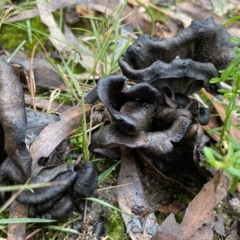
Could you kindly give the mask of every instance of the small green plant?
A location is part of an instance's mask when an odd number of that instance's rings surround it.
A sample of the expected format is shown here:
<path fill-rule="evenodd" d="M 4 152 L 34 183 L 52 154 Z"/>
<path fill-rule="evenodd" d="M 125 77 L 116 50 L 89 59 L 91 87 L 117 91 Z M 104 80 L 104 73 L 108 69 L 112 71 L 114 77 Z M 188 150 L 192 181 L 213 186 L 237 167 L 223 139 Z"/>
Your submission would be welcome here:
<path fill-rule="evenodd" d="M 240 144 L 231 136 L 230 131 L 234 126 L 238 130 L 240 130 L 240 125 L 232 123 L 231 115 L 234 110 L 238 115 L 240 112 L 240 107 L 235 104 L 236 100 L 240 93 L 240 49 L 237 48 L 235 57 L 230 63 L 226 69 L 221 72 L 221 76 L 218 78 L 211 79 L 211 83 L 230 81 L 232 85 L 230 89 L 220 89 L 219 92 L 223 94 L 224 101 L 215 100 L 220 103 L 226 106 L 226 116 L 223 124 L 221 127 L 211 130 L 220 135 L 220 141 L 216 145 L 215 149 L 207 147 L 206 146 L 203 150 L 208 162 L 213 168 L 223 170 L 229 175 L 232 180 L 232 184 L 229 191 L 233 192 L 236 188 L 237 183 L 240 179 Z M 240 46 L 240 38 L 233 37 L 229 40 Z M 234 17 L 225 22 L 229 23 L 240 19 L 240 18 Z"/>

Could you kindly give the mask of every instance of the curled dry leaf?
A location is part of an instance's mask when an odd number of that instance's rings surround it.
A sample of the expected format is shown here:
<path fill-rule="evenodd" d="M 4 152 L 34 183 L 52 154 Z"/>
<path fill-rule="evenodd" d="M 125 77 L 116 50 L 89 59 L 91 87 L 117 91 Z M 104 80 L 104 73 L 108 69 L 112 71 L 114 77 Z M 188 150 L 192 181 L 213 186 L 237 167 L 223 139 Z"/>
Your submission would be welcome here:
<path fill-rule="evenodd" d="M 42 157 L 48 157 L 53 150 L 76 128 L 81 124 L 82 116 L 82 108 L 80 107 L 73 107 L 60 115 L 60 121 L 59 121 L 55 123 L 51 123 L 46 126 L 37 137 L 32 144 L 30 148 L 30 152 L 32 156 L 33 160 L 33 164 L 32 168 L 34 172 L 38 167 L 38 160 Z M 91 106 L 92 105 L 85 105 L 85 107 L 86 115 L 90 114 Z M 35 172 L 34 175 L 32 176 L 36 176 Z"/>
<path fill-rule="evenodd" d="M 240 240 L 240 238 L 238 234 L 237 235 L 236 231 L 232 231 L 230 235 L 226 237 L 226 240 Z"/>
<path fill-rule="evenodd" d="M 205 184 L 202 189 L 191 202 L 186 210 L 185 215 L 181 224 L 178 224 L 175 219 L 173 214 L 170 214 L 167 218 L 163 223 L 157 233 L 151 240 L 165 240 L 169 239 L 174 240 L 196 240 L 194 239 L 203 240 L 212 240 L 213 236 L 213 228 L 215 220 L 215 215 L 213 210 L 217 203 L 223 199 L 226 195 L 229 187 L 229 179 L 223 173 L 221 178 L 216 190 L 215 189 L 214 179 Z"/>
<path fill-rule="evenodd" d="M 137 169 L 136 162 L 133 151 L 123 148 L 124 153 L 122 159 L 121 167 L 118 178 L 118 185 L 125 185 L 122 187 L 118 187 L 117 190 L 118 203 L 121 210 L 129 214 L 133 213 L 135 214 L 131 216 L 124 214 L 122 214 L 125 224 L 127 228 L 127 231 L 132 239 L 140 240 L 141 239 L 150 239 L 157 232 L 158 226 L 155 216 L 151 211 L 150 207 L 144 194 L 143 190 L 138 174 Z M 144 210 L 139 213 L 133 210 L 136 208 Z M 141 213 L 146 211 L 147 209 L 146 214 Z M 128 170 L 131 169 L 131 171 Z"/>

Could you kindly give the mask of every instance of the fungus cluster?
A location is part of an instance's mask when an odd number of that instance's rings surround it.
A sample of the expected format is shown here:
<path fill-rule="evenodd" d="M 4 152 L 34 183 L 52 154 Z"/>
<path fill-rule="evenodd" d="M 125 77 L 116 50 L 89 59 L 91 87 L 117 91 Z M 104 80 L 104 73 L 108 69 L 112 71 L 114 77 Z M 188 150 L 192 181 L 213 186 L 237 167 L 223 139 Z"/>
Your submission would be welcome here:
<path fill-rule="evenodd" d="M 100 80 L 97 87 L 97 94 L 108 110 L 111 123 L 93 134 L 90 150 L 95 151 L 99 149 L 115 149 L 122 146 L 138 150 L 143 159 L 153 164 L 160 170 L 164 171 L 164 162 L 169 162 L 173 157 L 174 152 L 179 151 L 180 143 L 188 144 L 192 149 L 195 160 L 199 158 L 201 154 L 200 146 L 201 138 L 203 133 L 201 125 L 208 124 L 210 116 L 209 110 L 191 96 L 202 88 L 213 94 L 217 94 L 219 84 L 210 84 L 208 80 L 218 76 L 218 71 L 226 67 L 233 58 L 235 45 L 229 42 L 230 36 L 222 26 L 214 22 L 213 18 L 209 18 L 203 22 L 193 21 L 190 26 L 171 39 L 164 39 L 152 38 L 147 35 L 140 36 L 127 50 L 118 61 L 124 76 L 110 76 Z M 127 85 L 129 79 L 137 83 L 131 87 Z"/>
<path fill-rule="evenodd" d="M 62 164 L 55 166 L 40 166 L 37 164 L 33 164 L 28 148 L 42 129 L 49 123 L 58 121 L 59 117 L 54 115 L 43 113 L 39 113 L 25 108 L 24 95 L 20 81 L 17 75 L 11 65 L 7 63 L 4 59 L 0 58 L 0 126 L 0 183 L 3 184 L 8 181 L 19 183 L 23 183 L 30 178 L 30 184 L 39 183 L 53 183 L 49 186 L 44 188 L 35 189 L 35 191 L 25 190 L 18 196 L 17 201 L 26 204 L 32 205 L 35 213 L 41 216 L 57 219 L 67 218 L 75 206 L 79 210 L 79 199 L 91 196 L 97 185 L 97 174 L 92 163 L 66 164 Z M 34 165 L 37 169 L 32 169 Z"/>
<path fill-rule="evenodd" d="M 97 86 L 97 94 L 99 98 L 105 105 L 108 111 L 111 123 L 93 134 L 89 149 L 95 151 L 106 149 L 113 152 L 121 147 L 136 149 L 142 158 L 163 171 L 165 164 L 171 160 L 177 151 L 183 151 L 182 146 L 187 144 L 193 153 L 193 159 L 198 160 L 201 156 L 200 144 L 203 131 L 201 125 L 206 125 L 210 117 L 210 111 L 190 95 L 204 88 L 212 94 L 217 94 L 219 84 L 210 84 L 208 80 L 218 76 L 218 71 L 225 68 L 234 56 L 234 45 L 228 41 L 230 36 L 222 26 L 215 23 L 211 17 L 202 22 L 193 21 L 191 25 L 172 39 L 160 39 L 152 38 L 147 35 L 140 36 L 127 50 L 119 60 L 119 64 L 123 75 L 106 77 L 100 80 Z M 36 213 L 56 219 L 61 219 L 68 216 L 74 206 L 78 208 L 78 198 L 91 196 L 97 185 L 97 176 L 92 163 L 68 164 L 63 164 L 56 166 L 40 166 L 39 172 L 33 176 L 36 169 L 32 169 L 32 159 L 28 151 L 28 147 L 40 131 L 46 124 L 58 120 L 51 117 L 46 120 L 37 131 L 32 132 L 29 119 L 32 112 L 25 109 L 23 92 L 20 82 L 13 69 L 5 60 L 0 58 L 0 158 L 0 184 L 9 179 L 13 182 L 22 183 L 31 178 L 30 183 L 40 183 L 53 182 L 51 186 L 34 190 L 34 193 L 27 189 L 16 199 L 22 203 L 33 205 Z M 132 86 L 127 85 L 129 78 L 136 83 Z"/>
<path fill-rule="evenodd" d="M 46 218 L 60 219 L 67 218 L 72 211 L 75 206 L 78 210 L 79 199 L 82 198 L 88 197 L 92 195 L 97 185 L 97 176 L 96 172 L 92 163 L 80 163 L 76 165 L 74 164 L 62 164 L 58 166 L 54 167 L 45 167 L 38 173 L 36 177 L 31 180 L 31 184 L 38 183 L 53 183 L 53 185 L 49 187 L 41 188 L 37 189 L 33 192 L 29 190 L 23 192 L 17 199 L 20 203 L 29 204 L 33 206 L 35 213 Z"/>

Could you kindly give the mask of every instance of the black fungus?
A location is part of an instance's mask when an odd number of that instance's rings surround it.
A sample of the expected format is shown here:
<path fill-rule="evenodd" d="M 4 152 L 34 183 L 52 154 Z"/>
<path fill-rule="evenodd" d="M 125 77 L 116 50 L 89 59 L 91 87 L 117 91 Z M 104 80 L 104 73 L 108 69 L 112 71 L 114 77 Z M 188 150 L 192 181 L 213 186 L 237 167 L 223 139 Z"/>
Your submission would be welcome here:
<path fill-rule="evenodd" d="M 77 177 L 77 173 L 75 173 L 69 170 L 65 171 L 67 172 L 60 173 L 54 178 L 52 179 L 53 185 L 49 187 L 41 188 L 37 189 L 33 191 L 27 190 L 23 191 L 17 199 L 19 202 L 27 204 L 41 204 L 52 199 L 53 198 L 57 195 L 67 191 L 70 186 L 76 181 Z M 58 185 L 53 183 L 58 182 Z"/>
<path fill-rule="evenodd" d="M 24 95 L 21 84 L 14 70 L 4 59 L 0 58 L 0 112 L 0 152 L 1 156 L 0 163 L 0 183 L 3 184 L 8 180 L 19 183 L 23 183 L 30 177 L 30 184 L 50 183 L 51 186 L 35 189 L 33 191 L 25 190 L 19 195 L 17 199 L 20 203 L 32 205 L 36 213 L 47 217 L 58 219 L 67 218 L 71 213 L 74 206 L 74 200 L 86 197 L 90 197 L 93 193 L 97 185 L 97 175 L 92 163 L 68 164 L 63 164 L 56 166 L 41 166 L 32 163 L 32 159 L 28 150 L 34 140 L 43 128 L 49 123 L 58 121 L 59 117 L 53 114 L 39 113 L 30 109 L 25 108 Z M 4 195 L 0 195 L 0 200 L 4 202 Z M 31 169 L 31 167 L 41 169 L 38 173 L 38 169 Z"/>
<path fill-rule="evenodd" d="M 53 219 L 59 219 L 59 220 L 67 218 L 71 213 L 74 207 L 74 205 L 71 198 L 70 194 L 67 194 L 64 196 L 54 204 L 51 210 L 51 215 Z"/>
<path fill-rule="evenodd" d="M 14 169 L 18 169 L 19 170 L 18 174 L 21 175 L 17 179 L 22 183 L 28 179 L 31 175 L 31 164 L 32 160 L 26 146 L 25 139 L 26 134 L 27 122 L 25 108 L 24 95 L 22 87 L 18 77 L 15 73 L 13 67 L 4 60 L 0 58 L 0 91 L 1 95 L 0 100 L 0 123 L 4 131 L 4 137 L 5 145 L 4 147 L 9 159 L 14 165 Z M 10 169 L 7 170 L 10 172 Z"/>
<path fill-rule="evenodd" d="M 166 158 L 173 150 L 173 142 L 180 142 L 188 132 L 188 129 L 194 118 L 191 110 L 187 109 L 192 101 L 187 96 L 182 106 L 178 109 L 178 103 L 167 97 L 163 89 L 160 92 L 153 87 L 146 83 L 140 83 L 130 88 L 126 88 L 126 78 L 121 76 L 112 76 L 107 78 L 101 79 L 98 85 L 97 90 L 99 97 L 106 105 L 112 120 L 110 125 L 105 126 L 103 129 L 99 130 L 93 134 L 91 143 L 88 149 L 92 150 L 101 148 L 105 149 L 112 148 L 119 146 L 124 146 L 138 150 L 145 158 L 161 160 L 161 158 Z M 113 92 L 118 96 L 115 99 Z M 171 98 L 175 99 L 174 92 Z M 107 94 L 111 92 L 110 96 Z M 172 105 L 175 107 L 168 107 Z M 194 111 L 198 110 L 193 108 Z"/>
<path fill-rule="evenodd" d="M 216 24 L 212 17 L 204 21 L 193 21 L 190 26 L 171 39 L 165 39 L 153 38 L 147 35 L 141 35 L 126 51 L 120 58 L 119 63 L 123 76 L 111 76 L 101 79 L 97 86 L 97 93 L 100 99 L 105 105 L 109 113 L 111 123 L 93 134 L 89 150 L 98 152 L 102 149 L 115 149 L 122 146 L 137 150 L 144 159 L 162 170 L 163 162 L 171 161 L 182 152 L 188 152 L 197 165 L 197 161 L 203 158 L 200 147 L 202 125 L 207 125 L 210 118 L 210 111 L 199 102 L 191 96 L 202 88 L 213 94 L 218 94 L 219 84 L 210 84 L 210 79 L 218 76 L 218 71 L 225 68 L 235 55 L 234 51 L 235 45 L 229 41 L 229 35 L 222 25 Z M 128 79 L 133 80 L 136 84 L 132 86 L 127 85 Z"/>
<path fill-rule="evenodd" d="M 197 91 L 203 86 L 206 90 L 212 93 L 217 93 L 218 85 L 209 84 L 209 79 L 218 76 L 218 71 L 224 69 L 233 58 L 235 45 L 228 40 L 230 36 L 223 26 L 215 23 L 211 17 L 204 21 L 193 21 L 190 26 L 186 28 L 173 38 L 165 39 L 153 38 L 147 35 L 140 36 L 127 50 L 119 60 L 119 64 L 124 75 L 128 78 L 138 82 L 147 82 L 161 87 L 165 85 L 173 91 L 183 93 L 187 95 L 191 94 Z"/>
<path fill-rule="evenodd" d="M 94 191 L 96 188 L 98 181 L 97 174 L 94 168 L 94 166 L 92 162 L 88 162 L 90 163 L 80 164 L 79 164 L 74 167 L 74 171 L 78 174 L 78 178 L 72 187 L 74 197 L 76 198 L 80 198 L 88 197 L 92 195 L 93 195 Z"/>
<path fill-rule="evenodd" d="M 52 186 L 43 188 L 36 189 L 32 192 L 33 191 L 27 190 L 23 191 L 17 199 L 21 203 L 33 205 L 37 214 L 41 214 L 42 216 L 48 213 L 48 218 L 52 218 L 57 219 L 67 218 L 71 212 L 75 204 L 75 200 L 86 197 L 90 197 L 93 193 L 97 186 L 97 176 L 96 172 L 92 163 L 80 163 L 76 165 L 72 164 L 62 164 L 56 167 L 51 168 L 47 167 L 43 169 L 38 173 L 36 177 L 31 180 L 30 184 L 37 183 L 45 183 L 49 182 L 53 184 Z"/>

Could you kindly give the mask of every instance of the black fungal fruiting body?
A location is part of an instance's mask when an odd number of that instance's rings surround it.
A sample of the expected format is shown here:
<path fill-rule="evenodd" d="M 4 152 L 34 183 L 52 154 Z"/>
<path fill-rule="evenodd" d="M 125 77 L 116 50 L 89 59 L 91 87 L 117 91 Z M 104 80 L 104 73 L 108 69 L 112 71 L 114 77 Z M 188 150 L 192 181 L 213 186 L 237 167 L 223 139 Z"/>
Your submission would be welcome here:
<path fill-rule="evenodd" d="M 202 22 L 197 21 L 193 21 L 190 26 L 174 37 L 169 39 L 152 38 L 147 35 L 143 35 L 138 38 L 133 45 L 131 45 L 119 60 L 119 64 L 122 71 L 125 76 L 137 82 L 146 82 L 157 85 L 160 80 L 160 86 L 166 85 L 174 92 L 180 92 L 189 95 L 197 91 L 203 86 L 206 90 L 213 93 L 217 93 L 218 85 L 209 84 L 209 80 L 214 77 L 218 76 L 218 71 L 225 68 L 234 57 L 234 53 L 233 48 L 236 46 L 228 40 L 230 36 L 223 26 L 216 24 L 212 17 Z"/>
<path fill-rule="evenodd" d="M 25 138 L 27 122 L 25 110 L 25 106 L 23 90 L 21 84 L 12 67 L 4 60 L 0 58 L 0 118 L 0 122 L 2 126 L 4 131 L 5 143 L 5 149 L 12 164 L 13 171 L 18 172 L 19 178 L 18 176 L 19 182 L 23 183 L 25 181 L 31 176 L 31 164 L 32 160 L 30 155 L 26 147 Z M 8 168 L 10 173 L 11 170 Z"/>
<path fill-rule="evenodd" d="M 26 145 L 30 146 L 39 133 L 48 123 L 59 121 L 57 116 L 44 113 L 38 113 L 29 109 L 25 109 L 24 95 L 21 84 L 13 68 L 5 60 L 0 58 L 0 121 L 1 145 L 4 145 L 1 150 L 3 159 L 0 160 L 0 183 L 10 180 L 19 183 L 24 183 L 28 178 L 32 178 L 29 184 L 40 183 L 53 183 L 48 187 L 36 189 L 33 191 L 25 190 L 18 196 L 17 201 L 26 204 L 32 205 L 38 215 L 56 219 L 62 219 L 68 217 L 71 213 L 75 205 L 75 201 L 81 198 L 90 197 L 97 186 L 97 174 L 92 163 L 68 164 L 62 164 L 58 166 L 41 166 L 42 169 L 33 177 L 31 174 L 32 159 Z M 0 196 L 2 199 L 5 196 Z M 6 151 L 7 155 L 3 153 Z"/>
<path fill-rule="evenodd" d="M 217 94 L 219 84 L 210 84 L 208 80 L 218 76 L 218 71 L 226 67 L 233 58 L 235 45 L 228 41 L 230 36 L 222 26 L 214 22 L 213 18 L 209 18 L 203 22 L 193 21 L 190 26 L 171 39 L 159 39 L 144 35 L 140 36 L 127 50 L 118 61 L 124 76 L 110 76 L 99 81 L 97 88 L 98 96 L 107 108 L 110 116 L 111 124 L 94 133 L 89 149 L 93 151 L 100 148 L 111 149 L 121 146 L 137 149 L 141 156 L 147 161 L 152 163 L 162 170 L 162 163 L 171 159 L 174 152 L 178 152 L 180 147 L 186 148 L 187 143 L 196 158 L 200 158 L 201 150 L 199 149 L 202 135 L 201 126 L 208 123 L 211 113 L 197 101 L 189 96 L 204 87 L 210 93 Z M 127 88 L 127 79 L 134 80 L 137 85 Z"/>
<path fill-rule="evenodd" d="M 74 206 L 76 200 L 86 197 L 90 197 L 93 193 L 97 186 L 97 175 L 93 164 L 89 162 L 90 163 L 81 163 L 77 165 L 71 164 L 63 164 L 53 168 L 45 168 L 41 170 L 35 178 L 31 180 L 30 184 L 37 183 L 42 183 L 49 182 L 54 184 L 49 187 L 37 189 L 33 192 L 29 190 L 24 191 L 17 199 L 21 203 L 33 205 L 34 209 L 37 214 L 44 215 L 54 219 L 62 219 L 68 217 L 72 210 Z"/>

